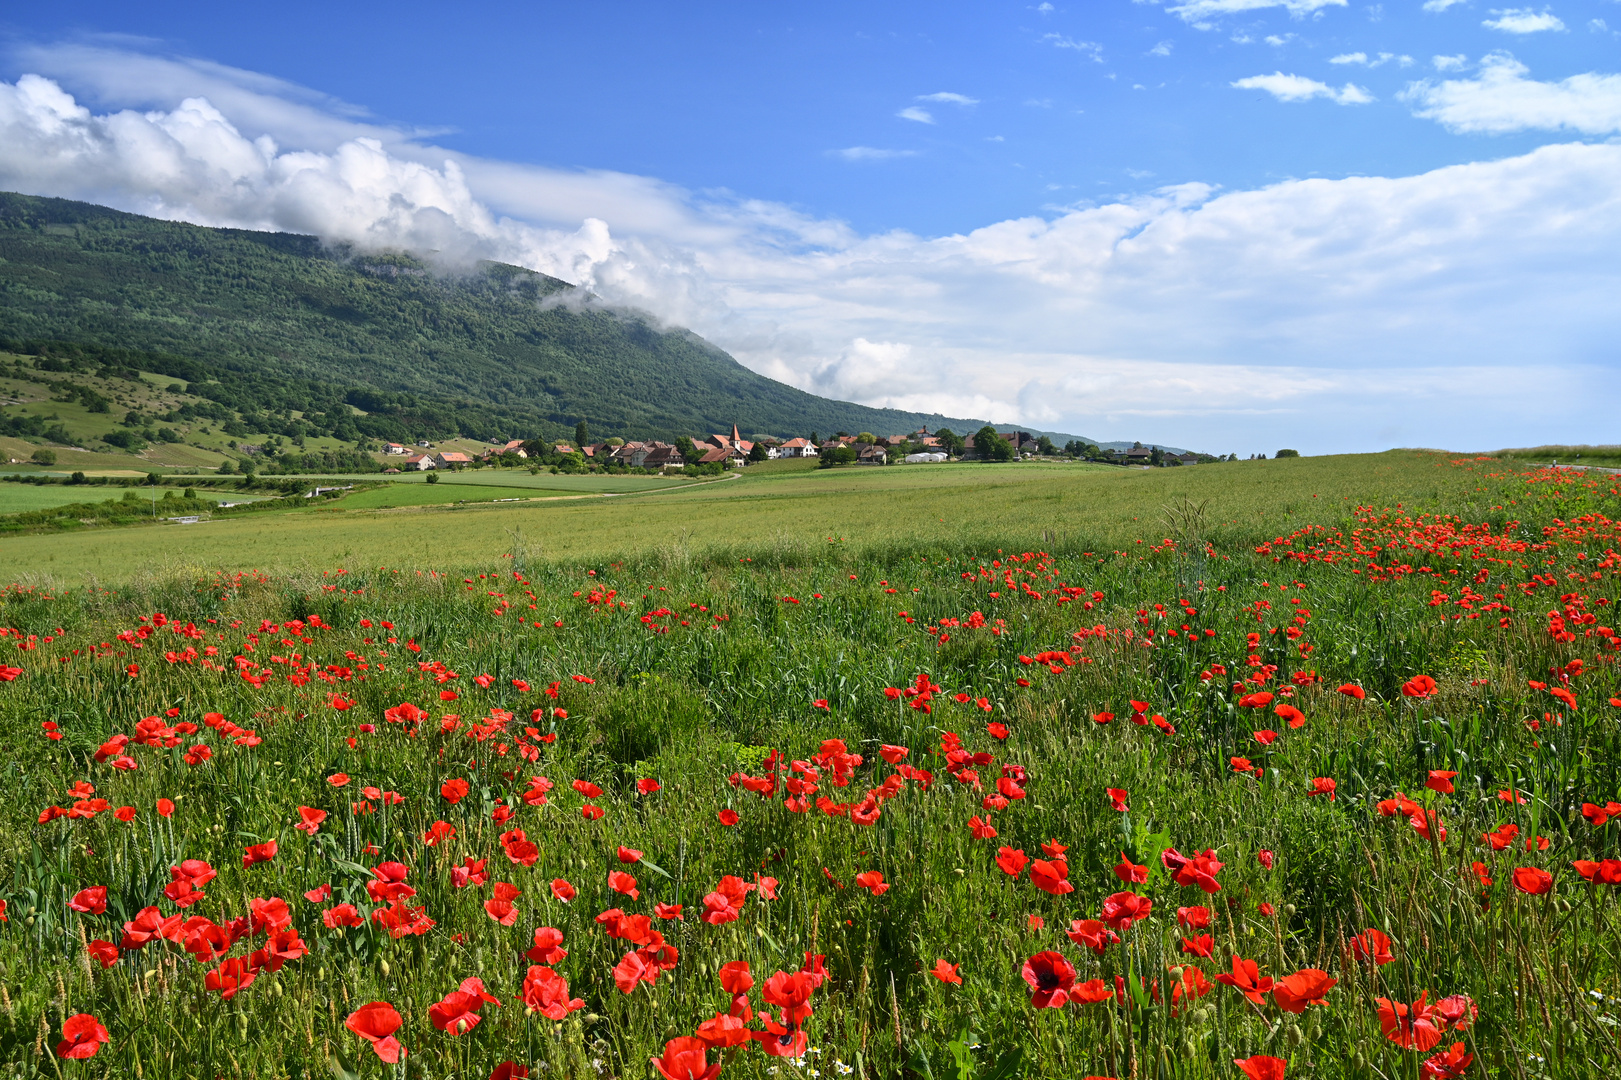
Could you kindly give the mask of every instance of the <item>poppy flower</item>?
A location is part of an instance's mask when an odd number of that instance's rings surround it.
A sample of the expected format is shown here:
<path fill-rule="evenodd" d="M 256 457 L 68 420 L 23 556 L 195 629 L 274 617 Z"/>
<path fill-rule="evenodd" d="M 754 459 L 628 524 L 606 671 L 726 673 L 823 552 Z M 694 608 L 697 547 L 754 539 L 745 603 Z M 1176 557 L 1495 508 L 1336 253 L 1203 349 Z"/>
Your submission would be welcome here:
<path fill-rule="evenodd" d="M 1355 684 L 1348 683 L 1337 688 L 1337 692 L 1346 696 L 1359 700 L 1365 700 L 1366 694 L 1365 690 L 1361 687 Z"/>
<path fill-rule="evenodd" d="M 1238 706 L 1249 708 L 1263 708 L 1273 701 L 1275 695 L 1270 692 L 1262 691 L 1248 694 L 1240 698 L 1238 702 Z"/>
<path fill-rule="evenodd" d="M 1251 1080 L 1284 1080 L 1287 1062 L 1283 1059 L 1264 1055 L 1257 1055 L 1244 1059 L 1234 1059 L 1234 1064 Z"/>
<path fill-rule="evenodd" d="M 1152 910 L 1153 903 L 1151 899 L 1139 896 L 1129 891 L 1122 891 L 1110 895 L 1104 899 L 1101 911 L 1101 919 L 1114 929 L 1122 932 L 1129 929 L 1134 921 L 1147 918 Z"/>
<path fill-rule="evenodd" d="M 640 983 L 653 981 L 647 978 L 648 966 L 638 952 L 633 951 L 626 954 L 613 969 L 613 975 L 616 986 L 624 994 L 631 994 Z M 653 975 L 656 979 L 656 970 Z"/>
<path fill-rule="evenodd" d="M 1474 1056 L 1466 1051 L 1466 1045 L 1462 1042 L 1457 1042 L 1445 1051 L 1425 1060 L 1421 1066 L 1423 1075 L 1431 1080 L 1456 1080 L 1463 1077 Z"/>
<path fill-rule="evenodd" d="M 1209 934 L 1195 936 L 1191 938 L 1181 938 L 1180 951 L 1184 954 L 1207 958 L 1211 956 L 1213 948 L 1213 936 Z"/>
<path fill-rule="evenodd" d="M 1024 979 L 1032 988 L 1031 1005 L 1037 1008 L 1057 1008 L 1066 1004 L 1070 992 L 1075 986 L 1076 974 L 1072 965 L 1059 953 L 1046 950 L 1031 957 L 1025 961 L 1021 973 Z"/>
<path fill-rule="evenodd" d="M 1191 906 L 1177 908 L 1177 921 L 1180 925 L 1192 929 L 1204 929 L 1209 927 L 1211 922 L 1211 915 L 1210 910 L 1202 906 Z"/>
<path fill-rule="evenodd" d="M 602 789 L 594 783 L 581 779 L 575 779 L 571 784 L 574 790 L 589 799 L 598 798 L 602 793 Z"/>
<path fill-rule="evenodd" d="M 1257 852 L 1256 858 L 1259 865 L 1268 870 L 1272 870 L 1275 864 L 1275 854 L 1270 850 L 1264 849 Z"/>
<path fill-rule="evenodd" d="M 1498 792 L 1497 797 L 1500 801 L 1504 801 L 1521 805 L 1530 805 L 1530 800 L 1524 793 L 1511 789 L 1505 789 Z"/>
<path fill-rule="evenodd" d="M 1594 827 L 1602 826 L 1612 817 L 1621 817 L 1621 803 L 1609 802 L 1602 807 L 1591 803 L 1584 803 L 1582 807 L 1582 813 Z"/>
<path fill-rule="evenodd" d="M 1378 966 L 1393 962 L 1395 958 L 1390 951 L 1390 938 L 1382 932 L 1372 927 L 1353 937 L 1351 945 L 1353 954 L 1359 961 L 1370 962 Z"/>
<path fill-rule="evenodd" d="M 1437 1015 L 1444 1020 L 1456 1031 L 1461 1032 L 1468 1029 L 1478 1015 L 1478 1007 L 1468 995 L 1458 994 L 1439 999 L 1434 1006 Z"/>
<path fill-rule="evenodd" d="M 661 789 L 662 785 L 658 780 L 651 778 L 643 778 L 637 780 L 637 788 L 639 793 L 645 795 L 656 793 Z"/>
<path fill-rule="evenodd" d="M 1129 797 L 1128 791 L 1124 789 L 1106 788 L 1106 794 L 1110 801 L 1114 810 L 1124 813 L 1128 811 L 1127 801 Z"/>
<path fill-rule="evenodd" d="M 970 818 L 968 826 L 975 839 L 995 839 L 998 834 L 988 818 L 983 819 L 977 815 Z"/>
<path fill-rule="evenodd" d="M 436 820 L 423 835 L 422 839 L 425 846 L 434 847 L 447 840 L 454 838 L 457 832 L 456 827 L 442 820 Z"/>
<path fill-rule="evenodd" d="M 620 863 L 628 865 L 637 863 L 641 861 L 644 853 L 636 849 L 631 849 L 621 845 L 616 848 L 616 857 Z"/>
<path fill-rule="evenodd" d="M 86 947 L 88 955 L 99 962 L 102 968 L 106 969 L 116 963 L 120 955 L 118 947 L 111 942 L 98 939 L 89 942 Z"/>
<path fill-rule="evenodd" d="M 892 765 L 897 764 L 909 754 L 909 748 L 890 744 L 883 744 L 880 748 L 880 754 L 886 762 Z"/>
<path fill-rule="evenodd" d="M 522 986 L 522 996 L 527 1008 L 555 1021 L 562 1021 L 571 1013 L 584 1007 L 583 999 L 569 999 L 569 987 L 567 981 L 550 967 L 542 965 L 532 965 L 528 970 Z"/>
<path fill-rule="evenodd" d="M 1176 872 L 1174 880 L 1180 885 L 1187 887 L 1196 886 L 1209 895 L 1221 891 L 1221 886 L 1216 880 L 1216 875 L 1223 868 L 1224 864 L 1215 859 L 1213 849 L 1208 849 L 1203 853 L 1186 860 Z"/>
<path fill-rule="evenodd" d="M 1438 1026 L 1435 1006 L 1426 1004 L 1427 990 L 1411 1005 L 1385 998 L 1376 998 L 1376 1004 L 1382 1032 L 1387 1039 L 1406 1049 L 1415 1049 L 1423 1052 L 1434 1048 L 1441 1041 L 1442 1029 Z"/>
<path fill-rule="evenodd" d="M 1269 746 L 1273 744 L 1278 737 L 1277 732 L 1269 730 L 1261 730 L 1253 732 L 1253 737 L 1256 742 L 1264 746 Z"/>
<path fill-rule="evenodd" d="M 133 820 L 138 812 L 134 806 L 121 806 L 114 811 L 114 815 L 120 822 L 127 823 Z"/>
<path fill-rule="evenodd" d="M 445 782 L 440 789 L 441 796 L 452 805 L 456 804 L 470 792 L 470 786 L 464 778 L 457 777 Z"/>
<path fill-rule="evenodd" d="M 347 785 L 350 781 L 350 777 L 346 773 L 339 772 L 328 777 L 327 781 L 331 786 L 340 787 Z"/>
<path fill-rule="evenodd" d="M 439 1001 L 429 1007 L 429 1018 L 435 1028 L 453 1036 L 464 1034 L 481 1022 L 479 1011 L 483 1003 L 482 996 L 459 990 L 447 994 Z"/>
<path fill-rule="evenodd" d="M 484 902 L 483 906 L 490 918 L 504 926 L 513 926 L 519 913 L 513 902 L 522 893 L 517 887 L 505 882 L 495 882 L 492 898 Z"/>
<path fill-rule="evenodd" d="M 1238 756 L 1234 756 L 1229 759 L 1231 767 L 1235 773 L 1247 773 L 1255 771 L 1255 767 L 1249 759 Z"/>
<path fill-rule="evenodd" d="M 765 1026 L 763 1030 L 751 1032 L 751 1038 L 760 1044 L 763 1051 L 770 1057 L 802 1058 L 808 1046 L 808 1034 L 801 1028 L 792 1028 L 774 1022 L 766 1011 L 762 1010 L 760 1016 Z"/>
<path fill-rule="evenodd" d="M 328 816 L 326 811 L 315 808 L 300 806 L 298 810 L 301 821 L 295 824 L 294 828 L 313 836 Z"/>
<path fill-rule="evenodd" d="M 1030 865 L 1030 880 L 1035 886 L 1052 895 L 1063 895 L 1074 891 L 1074 885 L 1067 880 L 1068 867 L 1065 862 L 1058 860 L 1034 860 Z"/>
<path fill-rule="evenodd" d="M 800 1024 L 812 1014 L 808 1001 L 818 984 L 810 972 L 804 971 L 790 973 L 778 970 L 768 978 L 761 989 L 762 996 L 766 1002 L 783 1010 L 784 1023 Z"/>
<path fill-rule="evenodd" d="M 1599 862 L 1584 860 L 1575 860 L 1571 864 L 1586 881 L 1612 885 L 1621 885 L 1621 859 L 1606 859 Z"/>
<path fill-rule="evenodd" d="M 1430 789 L 1445 794 L 1455 793 L 1455 789 L 1451 780 L 1458 775 L 1458 771 L 1436 770 L 1429 770 L 1425 786 Z"/>
<path fill-rule="evenodd" d="M 1247 999 L 1257 1006 L 1264 1005 L 1264 995 L 1271 992 L 1274 986 L 1273 979 L 1259 975 L 1257 962 L 1234 955 L 1231 959 L 1231 972 L 1216 974 L 1216 981 L 1232 987 L 1244 994 Z"/>
<path fill-rule="evenodd" d="M 726 1013 L 717 1013 L 714 1017 L 699 1024 L 693 1036 L 712 1049 L 725 1049 L 746 1044 L 751 1041 L 751 1034 L 744 1018 Z"/>
<path fill-rule="evenodd" d="M 716 817 L 723 826 L 731 827 L 736 825 L 740 819 L 740 815 L 734 810 L 730 808 L 720 810 Z"/>
<path fill-rule="evenodd" d="M 1336 783 L 1332 778 L 1322 777 L 1313 777 L 1312 781 L 1313 789 L 1307 793 L 1307 797 L 1326 794 L 1331 802 L 1335 799 Z"/>
<path fill-rule="evenodd" d="M 996 859 L 996 863 L 1001 870 L 1010 876 L 1016 877 L 1020 875 L 1029 862 L 1028 856 L 1020 849 L 1004 846 L 999 849 Z"/>
<path fill-rule="evenodd" d="M 1120 942 L 1119 936 L 1101 921 L 1092 919 L 1080 920 L 1072 920 L 1071 927 L 1065 934 L 1077 945 L 1091 949 L 1101 957 L 1108 945 Z"/>
<path fill-rule="evenodd" d="M 110 1035 L 95 1016 L 84 1012 L 64 1019 L 62 1027 L 63 1039 L 56 1044 L 55 1053 L 58 1058 L 75 1059 L 87 1059 L 95 1056 L 101 1045 L 110 1042 Z"/>
<path fill-rule="evenodd" d="M 961 985 L 963 981 L 958 972 L 960 964 L 951 964 L 941 957 L 928 973 L 944 983 Z"/>
<path fill-rule="evenodd" d="M 1427 698 L 1433 695 L 1438 689 L 1436 681 L 1427 675 L 1418 675 L 1404 683 L 1401 688 L 1402 696 L 1417 698 Z"/>
<path fill-rule="evenodd" d="M 657 918 L 669 920 L 670 919 L 683 920 L 683 904 L 655 903 L 654 913 Z"/>
<path fill-rule="evenodd" d="M 1114 713 L 1105 711 L 1092 714 L 1091 718 L 1096 723 L 1101 725 L 1110 723 L 1114 718 Z"/>
<path fill-rule="evenodd" d="M 1149 868 L 1145 865 L 1133 865 L 1123 851 L 1121 853 L 1121 861 L 1112 868 L 1116 876 L 1122 881 L 1129 884 L 1141 884 L 1147 882 Z"/>
<path fill-rule="evenodd" d="M 856 875 L 854 880 L 856 884 L 869 890 L 874 897 L 881 895 L 889 889 L 890 885 L 884 882 L 882 872 L 874 871 L 866 871 Z"/>
<path fill-rule="evenodd" d="M 534 945 L 523 954 L 533 963 L 555 965 L 568 955 L 568 951 L 561 947 L 564 941 L 564 934 L 555 928 L 543 926 L 534 930 Z"/>
<path fill-rule="evenodd" d="M 161 817 L 168 818 L 173 814 L 175 805 L 172 801 L 166 798 L 159 798 L 156 802 L 156 811 Z"/>
<path fill-rule="evenodd" d="M 407 1051 L 392 1035 L 402 1024 L 403 1020 L 393 1006 L 385 1002 L 370 1002 L 346 1017 L 345 1026 L 359 1037 L 367 1041 L 380 1059 L 386 1063 L 396 1064 Z"/>
<path fill-rule="evenodd" d="M 1531 895 L 1543 895 L 1549 893 L 1553 886 L 1553 877 L 1551 873 L 1539 868 L 1522 866 L 1514 869 L 1512 877 L 1514 888 L 1519 891 Z"/>
<path fill-rule="evenodd" d="M 68 902 L 67 906 L 73 910 L 86 914 L 98 915 L 105 913 L 107 898 L 107 888 L 103 886 L 94 886 L 82 890 L 73 896 Z"/>
<path fill-rule="evenodd" d="M 591 821 L 599 820 L 604 815 L 604 811 L 599 807 L 593 804 L 588 803 L 582 806 L 582 815 L 586 820 Z"/>
<path fill-rule="evenodd" d="M 332 929 L 361 926 L 364 922 L 357 910 L 352 904 L 344 903 L 323 911 L 322 915 L 323 921 L 327 928 Z"/>
<path fill-rule="evenodd" d="M 551 884 L 551 891 L 555 898 L 565 903 L 571 901 L 576 895 L 576 890 L 567 880 L 559 878 L 553 880 Z"/>
<path fill-rule="evenodd" d="M 1010 730 L 1003 724 L 996 722 L 988 723 L 986 729 L 988 734 L 1000 741 L 1004 741 L 1010 736 Z M 979 699 L 983 701 L 986 699 Z"/>
<path fill-rule="evenodd" d="M 1326 1004 L 1325 995 L 1339 981 L 1328 976 L 1326 972 L 1317 969 L 1307 968 L 1285 977 L 1274 984 L 1273 995 L 1275 1003 L 1284 1011 L 1297 1014 L 1302 1013 L 1307 1006 L 1313 1004 Z"/>
<path fill-rule="evenodd" d="M 611 871 L 608 875 L 607 883 L 610 889 L 627 896 L 634 900 L 640 898 L 636 880 L 633 876 L 622 871 Z"/>

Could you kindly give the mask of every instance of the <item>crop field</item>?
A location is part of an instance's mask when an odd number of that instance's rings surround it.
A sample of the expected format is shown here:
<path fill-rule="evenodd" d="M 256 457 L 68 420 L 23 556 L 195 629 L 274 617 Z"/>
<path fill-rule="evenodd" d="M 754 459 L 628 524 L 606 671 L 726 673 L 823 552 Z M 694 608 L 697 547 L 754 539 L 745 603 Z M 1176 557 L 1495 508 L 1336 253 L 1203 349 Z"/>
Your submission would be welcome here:
<path fill-rule="evenodd" d="M 1621 1074 L 1621 623 L 1621 490 L 1614 476 L 1437 455 L 1397 454 L 1137 472 L 1062 466 L 771 472 L 655 495 L 410 514 L 306 510 L 182 529 L 139 528 L 0 541 L 0 561 L 19 582 L 0 592 L 0 724 L 10 796 L 0 810 L 0 1076 L 787 1078 L 1608 1078 Z M 426 535 L 419 546 L 379 557 L 404 527 Z"/>

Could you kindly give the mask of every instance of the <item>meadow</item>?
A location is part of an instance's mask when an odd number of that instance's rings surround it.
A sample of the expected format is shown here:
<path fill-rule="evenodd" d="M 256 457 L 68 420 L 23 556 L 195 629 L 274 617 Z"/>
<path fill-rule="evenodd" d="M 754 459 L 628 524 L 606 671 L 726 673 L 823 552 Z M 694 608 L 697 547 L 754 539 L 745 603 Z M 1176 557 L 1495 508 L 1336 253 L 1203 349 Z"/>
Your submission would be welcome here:
<path fill-rule="evenodd" d="M 1409 452 L 1147 471 L 1061 466 L 774 471 L 654 494 L 461 509 L 295 511 L 184 529 L 140 528 L 0 540 L 10 585 L 0 596 L 0 718 L 11 798 L 0 802 L 0 1075 L 183 1077 L 1015 1077 L 1611 1077 L 1620 1072 L 1621 698 L 1621 488 L 1614 476 Z"/>

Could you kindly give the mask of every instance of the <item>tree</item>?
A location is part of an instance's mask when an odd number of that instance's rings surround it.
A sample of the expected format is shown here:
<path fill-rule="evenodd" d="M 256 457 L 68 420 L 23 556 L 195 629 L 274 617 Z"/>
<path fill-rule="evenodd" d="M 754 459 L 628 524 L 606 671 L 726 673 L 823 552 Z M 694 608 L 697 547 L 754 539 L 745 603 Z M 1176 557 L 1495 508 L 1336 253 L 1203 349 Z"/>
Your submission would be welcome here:
<path fill-rule="evenodd" d="M 755 441 L 747 455 L 747 459 L 752 462 L 759 462 L 769 460 L 769 453 L 764 443 L 759 441 Z"/>
<path fill-rule="evenodd" d="M 703 457 L 703 452 L 696 449 L 695 444 L 688 436 L 679 436 L 675 442 L 675 446 L 688 464 L 695 464 Z"/>
<path fill-rule="evenodd" d="M 855 439 L 856 442 L 863 445 L 873 445 L 876 441 L 876 435 L 865 431 L 858 434 Z"/>
<path fill-rule="evenodd" d="M 233 475 L 236 471 L 235 466 L 231 460 L 228 458 L 221 462 L 216 471 L 218 475 Z"/>
<path fill-rule="evenodd" d="M 1048 436 L 1043 435 L 1038 438 L 1037 443 L 1039 453 L 1046 456 L 1055 456 L 1059 452 Z"/>
<path fill-rule="evenodd" d="M 582 418 L 577 424 L 575 428 L 575 443 L 577 449 L 582 448 L 589 443 L 590 437 L 589 429 L 586 421 Z"/>
<path fill-rule="evenodd" d="M 1165 458 L 1163 449 L 1155 445 L 1150 452 L 1150 464 L 1154 467 L 1163 467 Z"/>
<path fill-rule="evenodd" d="M 32 454 L 32 461 L 37 464 L 48 466 L 57 464 L 57 457 L 54 451 L 44 448 L 40 448 L 35 450 Z"/>
<path fill-rule="evenodd" d="M 814 446 L 820 446 L 820 440 L 818 434 L 815 430 L 812 430 L 809 436 L 809 442 Z"/>
<path fill-rule="evenodd" d="M 943 428 L 933 433 L 941 446 L 950 456 L 961 456 L 965 446 L 963 438 L 948 428 Z"/>
<path fill-rule="evenodd" d="M 1282 449 L 1276 452 L 1275 457 L 1280 459 L 1285 458 L 1297 458 L 1301 456 L 1298 451 L 1293 449 Z"/>
<path fill-rule="evenodd" d="M 854 448 L 848 445 L 843 445 L 824 450 L 819 454 L 821 467 L 832 467 L 836 465 L 847 465 L 854 464 L 858 459 L 858 453 Z"/>
<path fill-rule="evenodd" d="M 430 471 L 427 476 L 425 482 L 429 484 L 437 484 L 439 481 L 439 474 L 435 471 Z"/>
<path fill-rule="evenodd" d="M 975 447 L 983 461 L 1006 462 L 1014 459 L 1014 451 L 1012 445 L 998 433 L 994 426 L 986 425 L 974 434 Z"/>

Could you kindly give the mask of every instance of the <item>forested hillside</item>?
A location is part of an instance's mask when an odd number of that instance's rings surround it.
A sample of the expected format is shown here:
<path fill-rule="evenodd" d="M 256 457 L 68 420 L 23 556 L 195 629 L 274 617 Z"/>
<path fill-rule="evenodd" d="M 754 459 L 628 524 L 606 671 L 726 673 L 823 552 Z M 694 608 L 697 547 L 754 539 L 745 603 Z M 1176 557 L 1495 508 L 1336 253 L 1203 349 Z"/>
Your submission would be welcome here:
<path fill-rule="evenodd" d="M 463 275 L 448 275 L 406 254 L 370 255 L 325 246 L 315 237 L 195 226 L 146 218 L 80 202 L 0 193 L 0 349 L 47 358 L 81 372 L 145 371 L 178 379 L 221 408 L 216 420 L 276 434 L 408 440 L 457 434 L 479 439 L 563 435 L 584 418 L 598 434 L 654 438 L 728 429 L 788 435 L 843 430 L 898 434 L 927 424 L 971 431 L 984 421 L 876 409 L 820 398 L 757 375 L 689 331 L 659 329 L 636 315 L 579 305 L 545 306 L 542 299 L 574 289 L 567 283 L 512 266 L 486 263 Z"/>

